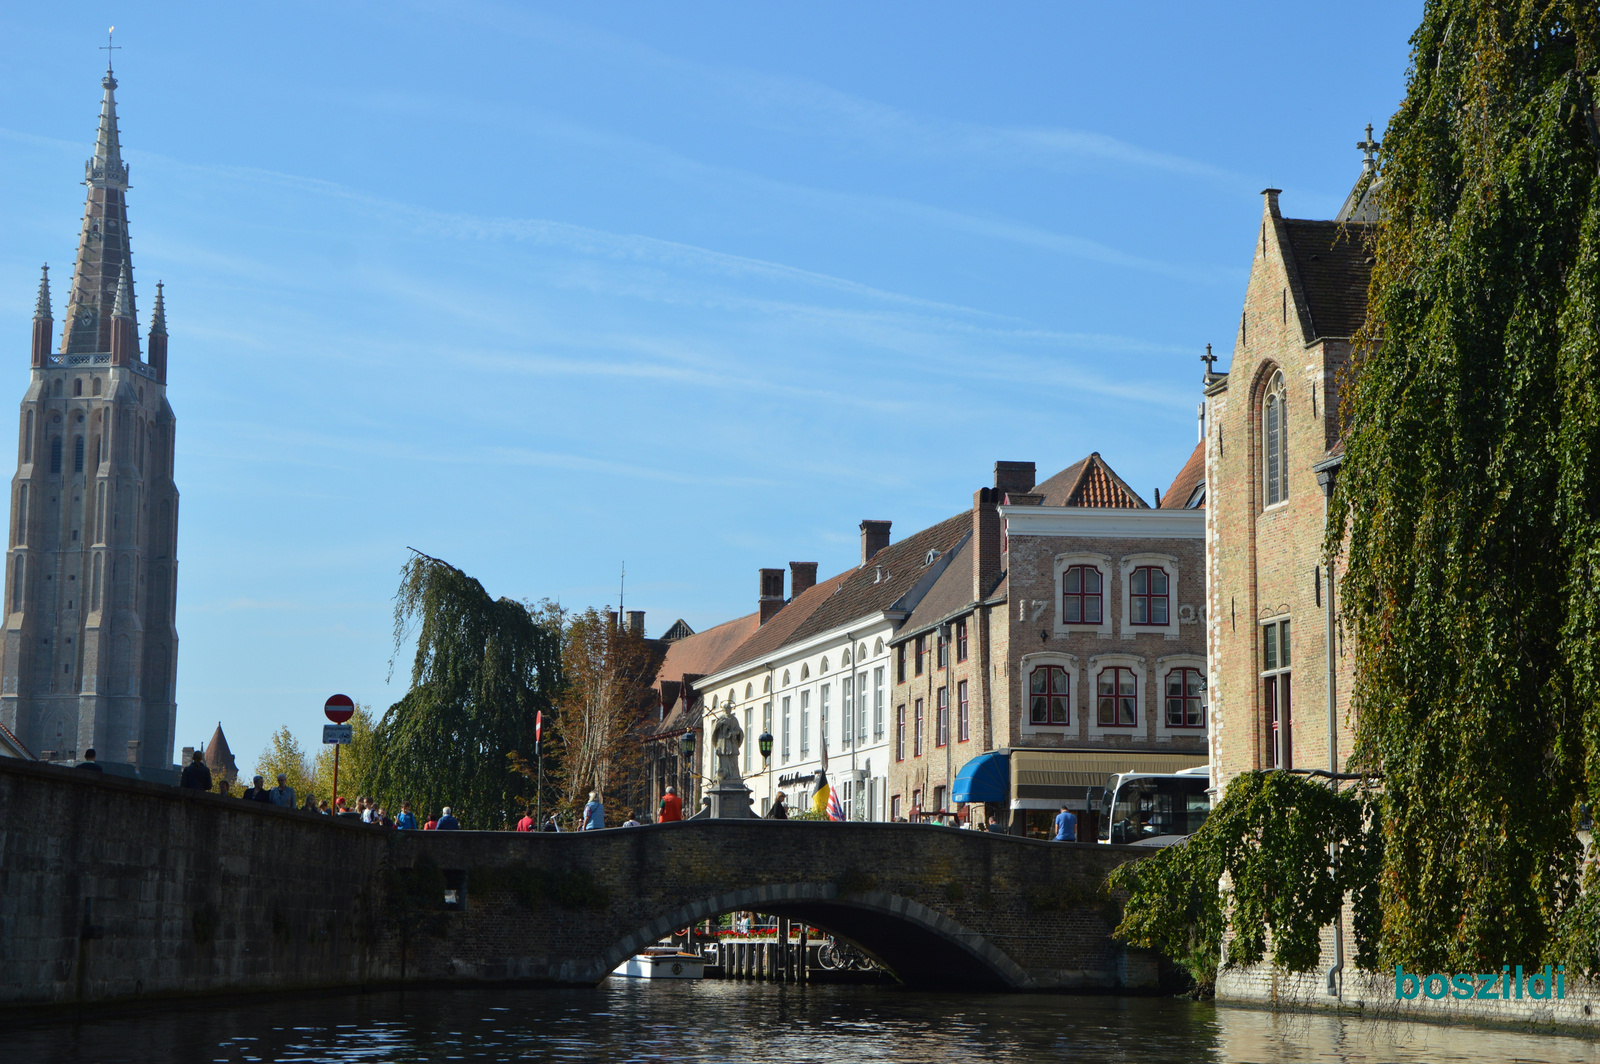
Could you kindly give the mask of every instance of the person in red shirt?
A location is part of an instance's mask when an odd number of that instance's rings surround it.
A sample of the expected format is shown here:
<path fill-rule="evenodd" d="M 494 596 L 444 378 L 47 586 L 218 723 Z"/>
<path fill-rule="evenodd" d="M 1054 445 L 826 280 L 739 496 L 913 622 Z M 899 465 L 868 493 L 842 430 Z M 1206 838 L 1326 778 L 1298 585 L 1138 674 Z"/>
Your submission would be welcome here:
<path fill-rule="evenodd" d="M 423 830 L 437 830 L 437 819 L 430 814 L 423 826 Z"/>
<path fill-rule="evenodd" d="M 681 800 L 675 792 L 675 787 L 670 785 L 665 788 L 665 793 L 660 802 L 658 814 L 658 823 L 672 822 L 681 820 Z"/>
<path fill-rule="evenodd" d="M 530 832 L 534 830 L 534 821 L 531 815 L 525 812 L 524 816 L 519 820 L 516 826 L 516 830 L 520 832 Z"/>

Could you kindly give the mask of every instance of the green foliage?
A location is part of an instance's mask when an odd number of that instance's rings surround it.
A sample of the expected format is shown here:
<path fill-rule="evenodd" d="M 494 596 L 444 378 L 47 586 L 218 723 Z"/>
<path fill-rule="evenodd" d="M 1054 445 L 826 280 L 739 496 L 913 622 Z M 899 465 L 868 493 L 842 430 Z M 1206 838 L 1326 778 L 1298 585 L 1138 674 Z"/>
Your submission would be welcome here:
<path fill-rule="evenodd" d="M 339 793 L 353 807 L 356 796 L 371 795 L 376 759 L 376 721 L 368 705 L 357 705 L 349 723 L 352 728 L 352 742 L 340 748 L 338 758 Z M 315 757 L 315 786 L 318 799 L 332 800 L 334 757 L 335 746 L 323 745 Z M 397 805 L 389 805 L 390 814 L 398 812 Z"/>
<path fill-rule="evenodd" d="M 1354 896 L 1358 967 L 1374 966 L 1375 893 L 1367 889 L 1381 858 L 1381 835 L 1369 805 L 1354 791 L 1335 792 L 1324 784 L 1284 772 L 1247 773 L 1234 778 L 1206 822 L 1187 842 L 1121 866 L 1110 875 L 1110 888 L 1128 893 L 1117 938 L 1159 952 L 1185 967 L 1203 993 L 1213 987 L 1225 930 L 1232 927 L 1229 966 L 1256 964 L 1266 955 L 1269 936 L 1273 964 L 1292 971 L 1308 971 L 1320 961 L 1319 929 L 1333 922 L 1347 893 Z"/>
<path fill-rule="evenodd" d="M 1357 764 L 1383 773 L 1385 850 L 1380 879 L 1382 960 L 1420 970 L 1483 970 L 1558 954 L 1557 929 L 1590 928 L 1587 956 L 1596 958 L 1595 919 L 1562 915 L 1578 894 L 1575 807 L 1585 789 L 1600 798 L 1600 315 L 1600 204 L 1597 199 L 1596 73 L 1600 63 L 1600 15 L 1592 3 L 1432 0 L 1413 39 L 1413 62 L 1404 103 L 1389 125 L 1382 157 L 1384 223 L 1378 228 L 1367 328 L 1345 386 L 1346 456 L 1329 520 L 1328 555 L 1348 550 L 1341 614 L 1356 647 Z"/>
<path fill-rule="evenodd" d="M 563 812 L 581 809 L 591 791 L 622 809 L 643 794 L 644 748 L 636 732 L 646 710 L 655 700 L 651 687 L 658 661 L 639 633 L 619 629 L 608 614 L 591 608 L 574 614 L 547 608 L 545 614 L 560 628 L 562 687 L 556 698 L 556 725 L 547 734 L 556 765 L 546 765 L 546 778 L 552 780 Z"/>
<path fill-rule="evenodd" d="M 285 775 L 287 784 L 295 790 L 297 806 L 312 789 L 313 773 L 304 751 L 287 726 L 283 726 L 273 733 L 267 746 L 257 760 L 254 773 L 262 776 L 266 787 L 271 788 L 277 785 L 277 777 L 280 773 Z"/>
<path fill-rule="evenodd" d="M 415 633 L 417 641 L 409 692 L 389 709 L 373 735 L 376 752 L 369 790 L 392 810 L 408 798 L 419 817 L 449 804 L 470 828 L 504 828 L 516 819 L 524 780 L 508 768 L 508 752 L 533 748 L 536 711 L 548 711 L 562 684 L 560 634 L 521 603 L 508 599 L 491 600 L 478 581 L 440 560 L 418 554 L 404 565 L 395 608 L 395 652 Z"/>

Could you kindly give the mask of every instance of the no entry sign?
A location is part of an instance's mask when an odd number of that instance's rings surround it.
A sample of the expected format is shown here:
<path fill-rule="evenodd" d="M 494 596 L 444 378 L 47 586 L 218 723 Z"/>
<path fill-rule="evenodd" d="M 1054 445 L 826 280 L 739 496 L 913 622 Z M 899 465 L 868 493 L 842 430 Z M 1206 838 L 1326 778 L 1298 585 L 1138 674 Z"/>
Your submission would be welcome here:
<path fill-rule="evenodd" d="M 326 717 L 335 724 L 344 724 L 350 720 L 354 713 L 355 705 L 351 697 L 341 694 L 335 694 L 326 701 L 324 709 Z"/>

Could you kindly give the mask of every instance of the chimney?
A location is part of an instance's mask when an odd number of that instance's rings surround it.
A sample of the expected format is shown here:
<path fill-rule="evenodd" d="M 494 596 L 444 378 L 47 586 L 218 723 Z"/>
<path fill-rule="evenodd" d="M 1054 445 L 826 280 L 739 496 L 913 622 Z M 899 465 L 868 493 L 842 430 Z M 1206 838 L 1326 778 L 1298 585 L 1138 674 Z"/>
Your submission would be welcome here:
<path fill-rule="evenodd" d="M 790 571 L 790 594 L 792 598 L 798 598 L 802 593 L 815 585 L 818 567 L 818 562 L 797 562 L 791 561 L 789 565 Z"/>
<path fill-rule="evenodd" d="M 139 753 L 141 745 L 141 740 L 128 740 L 126 743 L 127 757 L 127 763 L 135 765 L 139 764 Z"/>
<path fill-rule="evenodd" d="M 625 630 L 643 639 L 645 627 L 644 623 L 645 611 L 626 611 Z"/>
<path fill-rule="evenodd" d="M 860 524 L 862 554 L 860 562 L 863 566 L 877 553 L 889 545 L 891 521 L 865 519 Z"/>
<path fill-rule="evenodd" d="M 609 624 L 610 631 L 620 631 L 619 612 L 607 610 L 606 614 Z"/>
<path fill-rule="evenodd" d="M 1002 567 L 1002 523 L 996 507 L 999 496 L 997 489 L 981 488 L 974 494 L 972 519 L 973 569 L 973 600 L 980 601 L 997 585 Z"/>
<path fill-rule="evenodd" d="M 185 768 L 192 760 L 195 749 L 194 747 L 183 747 L 181 753 L 181 764 Z"/>
<path fill-rule="evenodd" d="M 763 568 L 759 570 L 760 576 L 758 605 L 760 616 L 759 623 L 763 625 L 785 605 L 783 594 L 784 578 L 784 570 L 780 568 Z"/>
<path fill-rule="evenodd" d="M 1030 492 L 1035 485 L 1036 467 L 1034 462 L 996 461 L 994 468 L 994 486 L 998 497 L 1002 498 L 1006 495 Z"/>

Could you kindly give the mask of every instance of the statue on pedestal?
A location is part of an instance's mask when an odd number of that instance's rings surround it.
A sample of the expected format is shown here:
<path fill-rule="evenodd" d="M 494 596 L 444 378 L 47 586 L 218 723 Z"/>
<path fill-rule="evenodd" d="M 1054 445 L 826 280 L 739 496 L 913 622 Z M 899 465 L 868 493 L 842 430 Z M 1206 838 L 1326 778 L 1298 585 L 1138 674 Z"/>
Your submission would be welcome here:
<path fill-rule="evenodd" d="M 730 713 L 719 718 L 712 731 L 711 744 L 717 759 L 714 781 L 718 786 L 737 786 L 743 783 L 739 762 L 744 739 L 744 731 L 735 717 Z"/>

